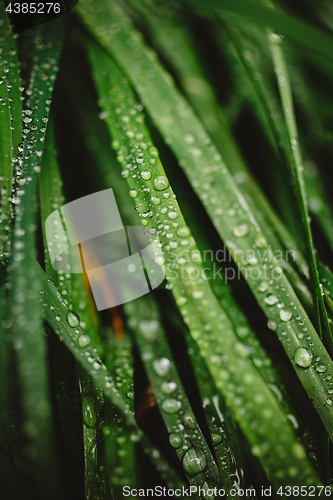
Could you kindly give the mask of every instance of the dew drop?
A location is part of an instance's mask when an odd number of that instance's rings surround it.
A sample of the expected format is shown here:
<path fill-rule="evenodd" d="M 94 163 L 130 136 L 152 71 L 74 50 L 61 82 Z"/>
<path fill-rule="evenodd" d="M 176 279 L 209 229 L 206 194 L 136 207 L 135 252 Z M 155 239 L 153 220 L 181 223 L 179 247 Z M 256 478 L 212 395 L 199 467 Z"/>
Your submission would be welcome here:
<path fill-rule="evenodd" d="M 212 434 L 212 438 L 213 444 L 215 444 L 216 445 L 220 443 L 222 439 L 222 436 L 218 434 L 214 433 Z"/>
<path fill-rule="evenodd" d="M 259 248 L 265 248 L 267 245 L 267 241 L 265 237 L 264 237 L 262 233 L 258 232 L 256 235 L 255 241 L 255 245 Z"/>
<path fill-rule="evenodd" d="M 96 426 L 96 415 L 94 407 L 93 402 L 88 399 L 90 398 L 86 398 L 86 403 L 84 407 L 83 414 L 83 418 L 84 422 L 88 427 L 92 428 Z"/>
<path fill-rule="evenodd" d="M 323 365 L 320 365 L 316 367 L 317 372 L 322 373 L 324 373 L 327 369 L 327 367 Z"/>
<path fill-rule="evenodd" d="M 158 375 L 162 377 L 166 375 L 168 373 L 171 364 L 169 359 L 165 358 L 160 358 L 162 359 L 156 360 L 153 362 L 153 366 L 154 370 L 157 374 Z"/>
<path fill-rule="evenodd" d="M 197 425 L 195 417 L 192 412 L 186 412 L 183 417 L 184 424 L 188 426 L 189 428 L 194 429 L 195 429 Z"/>
<path fill-rule="evenodd" d="M 248 233 L 248 226 L 245 224 L 241 224 L 233 229 L 233 235 L 239 238 L 246 236 Z"/>
<path fill-rule="evenodd" d="M 267 290 L 269 286 L 267 282 L 262 282 L 261 284 L 260 282 L 259 289 L 257 289 L 261 292 L 263 292 L 267 291 Z"/>
<path fill-rule="evenodd" d="M 139 324 L 139 328 L 142 334 L 147 340 L 152 341 L 156 340 L 157 336 L 158 327 L 159 323 L 155 320 L 150 320 L 152 321 L 146 320 L 141 320 Z"/>
<path fill-rule="evenodd" d="M 132 198 L 138 197 L 137 196 L 137 191 L 135 190 L 130 190 L 129 193 Z"/>
<path fill-rule="evenodd" d="M 102 430 L 104 437 L 109 437 L 111 433 L 111 431 L 110 427 L 106 426 L 104 426 Z"/>
<path fill-rule="evenodd" d="M 171 211 L 168 213 L 168 217 L 173 220 L 177 218 L 178 216 L 177 212 L 173 211 Z"/>
<path fill-rule="evenodd" d="M 272 321 L 268 321 L 267 325 L 270 330 L 275 331 L 276 331 L 277 327 L 277 326 L 276 322 Z"/>
<path fill-rule="evenodd" d="M 175 391 L 177 387 L 177 384 L 174 382 L 163 382 L 161 386 L 161 390 L 164 394 L 168 394 L 168 395 Z"/>
<path fill-rule="evenodd" d="M 168 414 L 174 414 L 179 411 L 179 410 L 181 407 L 181 402 L 173 398 L 168 398 L 163 401 L 161 407 L 164 412 Z"/>
<path fill-rule="evenodd" d="M 193 476 L 204 470 L 207 464 L 206 458 L 203 452 L 200 449 L 192 448 L 187 451 L 183 458 L 183 466 L 186 472 L 191 476 Z"/>
<path fill-rule="evenodd" d="M 280 313 L 280 319 L 285 322 L 289 321 L 292 317 L 292 312 L 290 311 L 285 310 L 281 310 Z"/>
<path fill-rule="evenodd" d="M 158 197 L 152 197 L 151 200 L 154 204 L 155 205 L 160 205 L 161 203 L 161 199 Z"/>
<path fill-rule="evenodd" d="M 312 356 L 306 348 L 298 348 L 295 353 L 295 361 L 300 367 L 304 368 L 308 368 L 311 364 Z"/>
<path fill-rule="evenodd" d="M 186 237 L 190 235 L 190 231 L 188 227 L 187 226 L 184 226 L 180 227 L 177 231 L 177 235 L 180 237 Z"/>
<path fill-rule="evenodd" d="M 73 328 L 78 327 L 80 323 L 80 319 L 78 315 L 75 313 L 71 311 L 67 313 L 67 321 L 69 325 Z"/>
<path fill-rule="evenodd" d="M 180 435 L 175 433 L 171 433 L 169 437 L 169 441 L 172 447 L 173 446 L 175 448 L 179 448 L 182 444 L 182 439 Z"/>
<path fill-rule="evenodd" d="M 151 147 L 149 151 L 150 155 L 154 157 L 155 158 L 157 158 L 159 155 L 157 148 L 153 147 Z"/>
<path fill-rule="evenodd" d="M 85 335 L 81 335 L 78 340 L 78 343 L 81 348 L 83 348 L 89 344 L 90 343 L 90 339 L 89 337 Z"/>
<path fill-rule="evenodd" d="M 147 170 L 148 171 L 142 171 L 141 174 L 142 179 L 147 180 L 149 180 L 151 177 L 151 172 Z"/>
<path fill-rule="evenodd" d="M 274 295 L 267 295 L 269 296 L 265 297 L 265 302 L 269 305 L 274 305 L 277 301 L 278 303 L 278 300 L 276 296 Z"/>
<path fill-rule="evenodd" d="M 163 176 L 157 176 L 154 180 L 154 186 L 157 191 L 162 191 L 168 188 L 169 186 L 169 182 L 167 178 L 168 177 L 161 175 Z"/>

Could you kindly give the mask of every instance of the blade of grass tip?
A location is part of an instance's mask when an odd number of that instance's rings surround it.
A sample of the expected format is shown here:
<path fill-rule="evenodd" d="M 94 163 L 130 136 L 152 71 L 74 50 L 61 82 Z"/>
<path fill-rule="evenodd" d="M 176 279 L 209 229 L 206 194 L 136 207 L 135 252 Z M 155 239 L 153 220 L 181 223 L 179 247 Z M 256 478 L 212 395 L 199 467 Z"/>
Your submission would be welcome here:
<path fill-rule="evenodd" d="M 332 62 L 333 58 L 333 37 L 329 34 L 324 32 L 301 20 L 296 18 L 282 10 L 278 9 L 273 10 L 270 6 L 261 4 L 250 0 L 208 0 L 205 4 L 207 15 L 214 16 L 215 9 L 219 10 L 234 16 L 241 17 L 257 25 L 271 29 L 301 44 L 322 56 Z M 202 4 L 200 0 L 186 0 L 186 5 L 199 5 L 202 9 Z M 184 0 L 177 0 L 177 3 L 184 3 Z"/>
<path fill-rule="evenodd" d="M 97 331 L 97 320 L 95 310 L 90 311 L 88 293 L 85 288 L 82 275 L 73 274 L 68 275 L 65 269 L 58 269 L 57 273 L 51 265 L 45 232 L 45 221 L 50 214 L 61 207 L 65 201 L 62 190 L 62 182 L 56 156 L 53 133 L 52 121 L 50 122 L 46 139 L 40 178 L 40 197 L 42 226 L 44 241 L 46 270 L 49 277 L 57 285 L 64 302 L 72 310 L 80 310 L 80 318 L 72 311 L 68 313 L 67 320 L 73 328 L 78 323 L 83 327 L 94 345 L 101 345 Z M 101 419 L 103 404 L 103 393 L 94 386 L 91 376 L 78 364 L 77 369 L 79 382 L 83 420 L 83 437 L 85 468 L 85 493 L 87 498 L 93 498 L 106 493 L 106 481 L 104 477 L 106 465 L 103 461 L 103 446 L 98 439 L 98 429 Z M 66 379 L 66 373 L 61 374 L 63 367 L 62 356 L 67 354 L 61 352 L 66 348 L 60 343 L 55 362 L 58 366 L 56 378 L 60 386 Z M 68 410 L 64 407 L 66 403 L 59 394 L 61 414 L 66 414 Z M 70 438 L 66 437 L 66 443 L 70 442 Z M 67 433 L 65 424 L 64 432 Z"/>
<path fill-rule="evenodd" d="M 330 355 L 333 356 L 333 340 L 328 321 L 327 314 L 324 303 L 318 273 L 311 228 L 309 222 L 307 199 L 303 174 L 303 167 L 293 103 L 292 94 L 286 62 L 281 46 L 281 37 L 272 33 L 268 35 L 282 104 L 289 140 L 293 162 L 287 165 L 291 168 L 290 175 L 294 189 L 301 217 L 307 249 L 307 254 L 310 266 L 312 285 L 316 300 L 317 317 L 319 332 Z"/>
<path fill-rule="evenodd" d="M 168 344 L 161 324 L 156 306 L 152 298 L 148 296 L 143 299 L 138 299 L 124 305 L 124 309 L 127 316 L 129 325 L 134 332 L 135 337 L 148 378 L 152 385 L 152 389 L 159 409 L 169 435 L 169 441 L 183 465 L 190 485 L 197 486 L 197 490 L 202 484 L 205 488 L 224 487 L 228 491 L 233 486 L 228 473 L 218 471 L 216 462 L 203 435 L 189 402 L 176 368 L 171 351 Z M 197 470 L 193 470 L 193 461 L 197 455 L 201 465 Z"/>
<path fill-rule="evenodd" d="M 53 484 L 56 492 L 54 458 L 51 441 L 51 406 L 48 385 L 48 376 L 45 341 L 38 299 L 39 291 L 33 264 L 36 253 L 36 205 L 37 177 L 45 132 L 45 124 L 47 120 L 61 42 L 61 23 L 54 22 L 33 32 L 35 65 L 31 75 L 29 88 L 27 92 L 29 98 L 24 114 L 25 125 L 21 159 L 16 167 L 16 175 L 19 188 L 14 199 L 15 209 L 15 218 L 12 242 L 12 252 L 9 270 L 10 294 L 11 333 L 16 351 L 18 378 L 21 391 L 22 418 L 20 431 L 23 437 L 21 451 L 26 475 L 38 481 L 46 498 L 54 493 L 49 485 Z"/>
<path fill-rule="evenodd" d="M 97 36 L 127 73 L 160 132 L 172 149 L 223 240 L 249 285 L 261 308 L 274 328 L 298 376 L 331 436 L 333 411 L 325 404 L 329 387 L 327 377 L 333 370 L 332 363 L 316 332 L 282 270 L 277 264 L 273 252 L 269 249 L 257 223 L 253 217 L 217 151 L 191 109 L 177 91 L 169 75 L 164 72 L 156 60 L 145 48 L 123 15 L 110 4 L 108 8 L 109 14 L 104 9 L 102 17 L 97 11 L 89 8 L 89 1 L 84 0 L 81 10 L 88 24 L 95 20 L 99 28 Z M 285 305 L 278 308 L 267 304 L 264 297 L 274 295 L 278 297 L 278 303 Z M 117 20 L 117 33 L 111 30 L 108 20 Z M 187 132 L 193 137 L 193 145 L 189 146 L 186 140 Z M 237 218 L 226 210 L 231 206 L 236 209 Z M 132 52 L 124 50 L 127 45 L 135 45 L 136 50 Z M 252 259 L 254 247 L 257 262 L 254 266 Z M 134 191 L 137 184 L 128 177 Z M 147 73 L 154 75 L 154 79 L 147 79 Z M 151 205 L 145 214 L 149 215 L 152 211 Z M 203 168 L 203 163 L 210 166 L 207 172 L 207 167 Z M 124 156 L 120 153 L 118 158 L 124 160 Z M 119 131 L 112 132 L 118 138 Z M 308 333 L 304 339 L 304 327 Z M 167 107 L 168 100 L 173 104 Z M 252 264 L 246 259 L 249 255 Z M 221 215 L 221 203 L 224 208 Z M 152 186 L 154 192 L 159 190 Z M 304 360 L 303 354 L 309 361 Z M 144 210 L 143 205 L 139 210 Z"/>
<path fill-rule="evenodd" d="M 15 41 L 11 31 L 9 20 L 5 11 L 4 3 L 0 4 L 0 53 L 1 57 L 0 68 L 0 98 L 1 102 L 0 119 L 1 138 L 0 145 L 0 212 L 1 216 L 0 233 L 0 257 L 2 261 L 7 256 L 2 254 L 8 250 L 7 246 L 12 207 L 11 201 L 12 189 L 13 158 L 17 151 L 17 146 L 21 142 L 22 124 L 22 106 L 20 97 L 20 79 L 17 56 Z"/>
<path fill-rule="evenodd" d="M 205 79 L 200 63 L 193 50 L 190 35 L 180 23 L 176 23 L 170 16 L 153 15 L 149 10 L 139 6 L 149 27 L 155 43 L 176 72 L 190 101 L 227 163 L 229 169 L 233 175 L 252 212 L 257 220 L 269 245 L 277 251 L 281 250 L 281 255 L 285 254 L 283 247 L 276 238 L 275 233 L 285 248 L 289 250 L 287 256 L 291 255 L 305 276 L 309 275 L 308 266 L 292 237 L 271 207 L 265 196 L 249 172 L 241 156 L 240 152 L 228 126 L 227 120 L 216 100 L 213 91 Z M 287 261 L 282 259 L 281 264 L 293 285 L 299 292 L 305 304 L 311 309 L 312 303 L 312 297 L 299 276 Z"/>
<path fill-rule="evenodd" d="M 108 464 L 109 482 L 114 492 L 116 498 L 121 497 L 123 486 L 129 486 L 133 489 L 138 487 L 136 444 L 129 436 L 124 433 L 127 431 L 120 426 L 112 424 L 112 421 L 117 422 L 117 416 L 113 408 L 109 408 L 109 415 L 107 415 L 103 431 L 105 438 L 105 442 Z M 128 405 L 132 414 L 134 415 L 134 381 L 133 376 L 134 370 L 133 363 L 132 344 L 128 335 L 124 335 L 122 325 L 115 334 L 109 330 L 106 340 L 105 357 L 105 364 L 116 382 L 119 392 Z"/>
<path fill-rule="evenodd" d="M 256 451 L 261 450 L 260 459 L 270 471 L 273 483 L 277 484 L 276 472 L 278 467 L 280 471 L 278 476 L 289 482 L 299 481 L 289 475 L 289 467 L 279 462 L 281 447 L 286 447 L 286 453 L 299 472 L 307 470 L 316 483 L 315 476 L 305 459 L 303 448 L 297 442 L 276 401 L 236 341 L 232 326 L 226 315 L 217 302 L 204 276 L 200 255 L 180 210 L 155 148 L 144 125 L 144 117 L 140 114 L 142 107 L 137 102 L 131 89 L 120 70 L 104 50 L 91 41 L 89 45 L 91 61 L 105 119 L 114 140 L 112 146 L 118 150 L 118 160 L 122 163 L 126 163 L 127 177 L 131 194 L 135 199 L 144 226 L 149 226 L 152 236 L 150 240 L 155 245 L 154 235 L 157 230 L 165 227 L 165 231 L 158 232 L 166 258 L 165 270 L 177 302 L 194 338 L 199 344 L 200 348 L 219 389 L 224 394 L 244 432 Z M 87 8 L 87 2 L 83 2 L 88 23 L 99 12 Z M 192 262 L 181 256 L 181 250 L 184 246 L 192 257 Z M 104 18 L 99 20 L 99 33 L 105 33 L 103 26 L 103 19 L 108 23 L 108 19 L 103 9 Z M 188 313 L 187 303 L 194 300 L 196 304 L 193 315 Z M 262 425 L 254 431 L 250 423 L 258 417 Z M 262 447 L 266 440 L 269 444 L 270 454 L 265 454 Z M 236 397 L 236 389 L 240 384 L 244 389 L 243 395 Z M 111 20 L 116 15 L 118 32 L 122 24 L 117 15 L 111 11 Z M 255 405 L 249 394 L 261 394 L 262 398 L 257 397 Z M 272 434 L 271 430 L 273 414 L 276 429 L 282 428 Z M 172 261 L 170 252 L 176 248 L 177 259 Z M 279 448 L 275 447 L 274 436 L 279 436 Z M 156 247 L 157 261 L 161 263 L 159 247 Z M 123 44 L 116 43 L 118 52 Z M 149 192 L 153 193 L 152 199 L 145 194 Z M 181 100 L 181 110 L 186 106 Z M 198 279 L 192 277 L 194 270 Z M 174 229 L 170 234 L 170 223 Z M 290 449 L 296 451 L 291 456 Z M 119 87 L 123 98 L 119 96 Z M 191 121 L 196 118 L 191 114 Z M 310 481 L 308 476 L 303 480 Z"/>

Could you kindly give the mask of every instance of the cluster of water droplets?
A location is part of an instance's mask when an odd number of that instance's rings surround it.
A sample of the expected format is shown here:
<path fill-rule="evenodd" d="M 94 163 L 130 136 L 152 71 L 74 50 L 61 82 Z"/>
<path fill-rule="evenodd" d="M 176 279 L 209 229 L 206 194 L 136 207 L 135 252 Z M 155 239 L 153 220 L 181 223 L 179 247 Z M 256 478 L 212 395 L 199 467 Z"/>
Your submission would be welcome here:
<path fill-rule="evenodd" d="M 14 39 L 19 35 L 11 35 L 10 28 L 3 20 L 0 29 L 0 112 L 3 116 L 4 127 L 8 127 L 13 137 L 15 127 L 18 127 L 18 116 L 19 110 L 14 109 L 15 100 L 14 93 L 19 83 L 17 80 L 19 76 L 17 60 L 16 59 L 16 48 Z M 11 188 L 12 182 L 10 171 L 7 175 L 0 176 L 0 222 L 1 226 L 0 237 L 0 243 L 1 259 L 7 260 L 9 256 L 8 242 L 10 234 L 11 226 L 14 215 L 13 205 L 14 195 Z M 7 153 L 7 161 L 13 161 L 16 151 L 13 150 L 14 141 L 12 136 L 11 147 Z"/>

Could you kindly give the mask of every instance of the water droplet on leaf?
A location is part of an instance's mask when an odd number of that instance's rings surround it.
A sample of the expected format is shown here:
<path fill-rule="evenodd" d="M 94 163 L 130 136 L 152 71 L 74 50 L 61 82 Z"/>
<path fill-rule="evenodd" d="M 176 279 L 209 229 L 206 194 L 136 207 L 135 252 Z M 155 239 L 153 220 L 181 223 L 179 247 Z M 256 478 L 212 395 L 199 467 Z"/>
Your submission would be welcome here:
<path fill-rule="evenodd" d="M 179 410 L 181 407 L 181 402 L 175 399 L 171 398 L 169 399 L 165 399 L 162 403 L 161 407 L 164 412 L 168 414 L 174 414 L 179 411 Z"/>
<path fill-rule="evenodd" d="M 166 176 L 157 176 L 154 180 L 154 186 L 157 191 L 162 191 L 168 188 L 169 186 L 169 182 Z"/>
<path fill-rule="evenodd" d="M 204 470 L 207 464 L 206 458 L 203 452 L 200 449 L 192 448 L 184 455 L 183 461 L 183 465 L 185 470 L 189 475 L 193 476 Z"/>
<path fill-rule="evenodd" d="M 295 361 L 300 367 L 305 368 L 309 367 L 311 364 L 312 356 L 306 348 L 298 348 L 295 353 Z"/>
<path fill-rule="evenodd" d="M 73 328 L 79 326 L 80 322 L 79 316 L 75 313 L 71 311 L 67 313 L 67 321 L 69 325 Z"/>

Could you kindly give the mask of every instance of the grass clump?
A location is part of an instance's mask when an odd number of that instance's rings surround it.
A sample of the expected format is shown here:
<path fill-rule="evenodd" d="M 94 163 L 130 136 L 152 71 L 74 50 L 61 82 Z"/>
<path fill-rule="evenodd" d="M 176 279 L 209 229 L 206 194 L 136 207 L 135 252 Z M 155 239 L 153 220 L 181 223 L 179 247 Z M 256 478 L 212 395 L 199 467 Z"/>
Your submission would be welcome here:
<path fill-rule="evenodd" d="M 2 4 L 0 30 L 1 113 L 0 162 L 1 251 L 0 334 L 1 488 L 6 498 L 72 499 L 115 500 L 160 488 L 192 488 L 194 498 L 241 498 L 246 493 L 260 500 L 267 489 L 273 497 L 331 495 L 333 417 L 332 310 L 332 208 L 329 196 L 332 180 L 327 169 L 332 157 L 331 133 L 332 23 L 324 2 L 301 9 L 296 1 L 290 6 L 241 0 L 150 2 L 82 0 L 71 14 L 14 36 Z M 80 269 L 81 244 L 76 255 L 67 253 L 54 264 L 49 254 L 49 216 L 76 199 L 112 188 L 124 226 L 141 226 L 150 242 L 156 267 L 153 279 L 158 280 L 162 269 L 166 279 L 149 294 L 99 312 L 89 282 L 89 269 Z M 67 240 L 54 224 L 51 235 L 60 248 Z M 117 286 L 113 281 L 103 290 L 110 300 Z"/>

